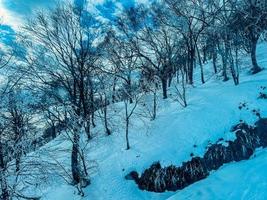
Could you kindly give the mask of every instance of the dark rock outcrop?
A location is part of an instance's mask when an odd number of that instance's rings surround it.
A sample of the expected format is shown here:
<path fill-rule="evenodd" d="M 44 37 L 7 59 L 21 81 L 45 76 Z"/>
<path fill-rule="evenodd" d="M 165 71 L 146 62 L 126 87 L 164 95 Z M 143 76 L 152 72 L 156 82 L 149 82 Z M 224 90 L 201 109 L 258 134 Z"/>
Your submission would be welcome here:
<path fill-rule="evenodd" d="M 126 174 L 125 178 L 127 180 L 131 180 L 138 181 L 139 180 L 139 176 L 137 172 L 135 171 L 130 172 L 127 176 Z"/>
<path fill-rule="evenodd" d="M 260 146 L 265 147 L 263 148 L 267 147 L 267 119 L 263 119 L 263 118 L 259 120 L 255 123 L 255 130 L 254 128 L 255 133 L 259 138 L 260 142 Z"/>
<path fill-rule="evenodd" d="M 174 191 L 178 188 L 183 188 L 191 184 L 208 176 L 208 172 L 203 159 L 199 157 L 195 157 L 190 161 L 186 162 L 180 167 L 176 167 L 172 165 L 165 168 L 162 168 L 159 162 L 152 164 L 150 168 L 144 171 L 140 178 L 137 181 L 138 185 L 140 189 L 145 190 L 159 192 L 164 192 L 167 187 L 169 191 Z"/>
<path fill-rule="evenodd" d="M 228 141 L 225 145 L 218 143 L 212 145 L 208 147 L 206 152 L 202 158 L 198 157 L 193 157 L 190 161 L 182 163 L 180 167 L 173 166 L 173 165 L 163 168 L 159 162 L 153 164 L 139 176 L 137 172 L 132 172 L 125 177 L 128 179 L 134 180 L 138 185 L 140 189 L 155 192 L 174 191 L 178 190 L 207 177 L 212 170 L 216 170 L 226 163 L 234 161 L 239 161 L 249 159 L 257 147 L 267 147 L 267 118 L 256 121 L 255 126 L 250 126 L 247 124 L 242 122 L 231 129 L 236 135 L 236 139 L 233 141 Z"/>

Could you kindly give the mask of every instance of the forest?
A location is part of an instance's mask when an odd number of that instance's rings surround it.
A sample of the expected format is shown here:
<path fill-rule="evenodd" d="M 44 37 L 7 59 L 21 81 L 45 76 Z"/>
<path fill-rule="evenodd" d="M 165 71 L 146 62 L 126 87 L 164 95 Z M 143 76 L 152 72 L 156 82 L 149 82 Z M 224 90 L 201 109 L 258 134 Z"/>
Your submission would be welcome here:
<path fill-rule="evenodd" d="M 165 167 L 171 163 L 180 167 L 181 163 L 190 159 L 189 153 L 199 145 L 206 146 L 208 140 L 214 142 L 222 137 L 205 133 L 205 126 L 210 126 L 215 134 L 223 134 L 233 125 L 240 123 L 244 135 L 236 133 L 236 140 L 230 138 L 229 147 L 238 148 L 244 137 L 249 140 L 252 151 L 239 159 L 249 159 L 255 149 L 267 145 L 265 137 L 267 130 L 264 117 L 266 104 L 256 102 L 267 98 L 266 88 L 267 82 L 263 61 L 267 50 L 261 51 L 261 57 L 257 56 L 259 47 L 266 46 L 267 16 L 267 1 L 263 0 L 152 0 L 145 3 L 140 2 L 128 7 L 121 7 L 112 15 L 107 8 L 105 18 L 90 10 L 90 1 L 83 1 L 78 4 L 71 1 L 58 1 L 52 9 L 44 10 L 36 10 L 32 16 L 27 18 L 8 44 L 0 45 L 0 200 L 24 199 L 33 200 L 45 199 L 49 200 L 82 199 L 128 199 L 166 199 L 171 196 L 168 192 L 165 196 L 134 196 L 138 188 L 164 193 L 165 182 L 158 183 L 160 174 L 175 168 L 164 168 L 154 163 L 150 168 L 152 175 L 147 171 L 141 178 L 136 171 L 142 172 L 154 162 L 163 161 Z M 120 178 L 120 186 L 129 192 L 124 197 L 95 195 L 91 196 L 92 190 L 97 190 L 101 173 L 101 169 L 110 170 L 119 162 L 128 162 L 119 166 L 120 170 L 110 173 Z M 154 137 L 152 132 L 157 130 L 170 130 L 170 135 L 183 130 L 199 131 L 196 135 L 204 134 L 206 138 L 200 139 L 196 136 L 185 135 L 178 140 L 162 134 L 146 143 L 146 137 Z M 45 191 L 52 181 L 56 186 L 65 185 L 75 194 L 70 197 L 57 197 L 54 190 Z M 179 152 L 167 150 L 175 145 L 183 152 L 180 142 L 193 140 L 189 150 L 184 150 L 188 156 L 180 159 Z M 259 120 L 256 128 L 242 125 L 242 120 L 247 121 L 240 113 L 251 109 L 250 117 Z M 205 161 L 192 158 L 193 166 L 197 168 Z M 187 127 L 182 129 L 168 128 L 174 122 Z M 212 146 L 205 155 L 214 157 L 212 147 L 221 152 L 218 146 Z M 179 186 L 171 187 L 170 191 L 182 189 L 192 182 Z M 191 177 L 196 181 L 199 171 L 192 171 Z M 220 164 L 239 160 L 235 155 L 229 160 Z M 204 103 L 212 104 L 210 114 Z M 127 187 L 124 176 L 137 182 L 127 182 Z M 108 5 L 115 2 L 107 0 L 101 3 Z M 135 159 L 142 159 L 135 169 Z M 235 117 L 230 116 L 232 109 L 236 109 Z M 256 85 L 244 85 L 249 81 L 254 81 Z M 259 97 L 250 101 L 255 92 Z M 177 175 L 170 173 L 168 181 Z M 42 195 L 46 193 L 51 193 L 50 198 Z M 193 99 L 206 98 L 203 102 Z M 203 179 L 209 173 L 203 171 Z M 160 173 L 153 174 L 157 169 L 161 169 Z M 264 133 L 260 132 L 257 127 L 264 129 Z M 196 107 L 204 110 L 195 112 Z M 142 154 L 147 148 L 150 153 Z M 217 171 L 217 167 L 207 169 Z M 166 136 L 166 142 L 160 140 Z M 66 189 L 57 193 L 65 193 Z"/>

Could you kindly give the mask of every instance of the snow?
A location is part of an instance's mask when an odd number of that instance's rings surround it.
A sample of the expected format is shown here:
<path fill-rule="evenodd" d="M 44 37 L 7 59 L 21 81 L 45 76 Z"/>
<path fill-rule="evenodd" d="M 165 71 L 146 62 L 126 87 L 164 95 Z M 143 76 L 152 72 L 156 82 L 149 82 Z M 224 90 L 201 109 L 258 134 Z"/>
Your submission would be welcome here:
<path fill-rule="evenodd" d="M 74 187 L 68 185 L 62 180 L 55 177 L 43 192 L 43 200 L 73 200 L 80 199 L 103 200 L 128 200 L 199 199 L 267 199 L 267 193 L 263 191 L 267 184 L 267 150 L 260 150 L 249 160 L 225 165 L 205 179 L 190 186 L 181 191 L 161 193 L 153 193 L 139 190 L 135 182 L 125 180 L 124 176 L 134 169 L 140 173 L 156 161 L 160 161 L 163 166 L 173 164 L 178 165 L 190 159 L 190 154 L 202 156 L 208 144 L 217 142 L 221 137 L 227 140 L 234 140 L 234 134 L 230 132 L 232 126 L 243 120 L 251 124 L 255 122 L 258 118 L 250 111 L 254 109 L 260 109 L 261 116 L 267 116 L 266 100 L 257 100 L 261 86 L 267 86 L 267 70 L 252 76 L 247 73 L 250 65 L 248 57 L 244 57 L 242 61 L 243 71 L 240 78 L 240 85 L 234 86 L 233 81 L 223 82 L 215 76 L 205 77 L 209 79 L 207 83 L 203 85 L 197 80 L 194 87 L 188 89 L 189 103 L 188 108 L 182 108 L 178 102 L 173 101 L 171 95 L 168 100 L 160 100 L 157 119 L 153 121 L 143 117 L 144 108 L 139 106 L 136 113 L 131 120 L 131 126 L 129 135 L 131 148 L 127 152 L 124 133 L 123 116 L 124 112 L 122 103 L 118 103 L 109 107 L 109 113 L 112 123 L 113 135 L 105 136 L 102 128 L 99 124 L 94 130 L 97 134 L 87 152 L 88 159 L 98 163 L 91 176 L 91 185 L 85 189 L 85 197 L 79 197 Z M 59 138 L 42 148 L 51 148 L 55 149 L 60 148 L 68 150 L 71 145 Z M 260 44 L 258 50 L 259 65 L 266 67 L 267 61 L 265 55 L 267 44 Z M 53 156 L 58 157 L 65 165 L 69 165 L 70 152 L 53 150 Z M 239 104 L 245 102 L 250 110 L 242 109 L 238 109 Z M 200 79 L 200 75 L 196 73 L 196 79 Z"/>
<path fill-rule="evenodd" d="M 177 199 L 190 200 L 194 199 L 201 200 L 211 200 L 215 199 L 226 200 L 224 199 L 231 200 L 241 199 L 244 200 L 263 200 L 267 199 L 267 195 L 266 191 L 267 185 L 267 150 L 259 149 L 250 160 L 233 163 L 225 165 L 217 171 L 213 173 L 207 178 L 188 187 L 167 199 L 170 200 L 179 200 Z"/>

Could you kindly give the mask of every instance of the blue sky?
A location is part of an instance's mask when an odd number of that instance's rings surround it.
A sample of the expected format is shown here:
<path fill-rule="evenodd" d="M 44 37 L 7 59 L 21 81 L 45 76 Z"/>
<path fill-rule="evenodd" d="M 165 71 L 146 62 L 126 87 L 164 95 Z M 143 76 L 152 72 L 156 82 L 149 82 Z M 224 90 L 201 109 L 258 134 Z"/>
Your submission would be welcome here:
<path fill-rule="evenodd" d="M 36 10 L 52 8 L 58 1 L 73 1 L 71 0 L 0 0 L 0 16 L 5 24 L 9 24 L 15 28 L 18 28 L 24 22 L 26 18 L 30 17 Z M 131 7 L 137 2 L 145 2 L 150 0 L 88 0 L 89 7 L 97 10 L 102 16 L 107 17 L 111 17 L 117 8 L 127 7 Z M 86 0 L 73 0 L 77 4 L 79 4 Z"/>
<path fill-rule="evenodd" d="M 27 18 L 31 16 L 35 10 L 42 9 L 46 9 L 51 7 L 56 4 L 55 3 L 56 0 L 0 0 L 0 16 L 1 20 L 0 31 L 0 42 L 3 44 L 8 44 L 13 40 L 14 40 L 16 32 L 19 27 L 23 25 Z"/>
<path fill-rule="evenodd" d="M 33 13 L 39 10 L 51 9 L 58 1 L 65 1 L 63 0 L 0 0 L 0 17 L 2 18 L 2 22 L 11 26 L 14 28 L 17 28 L 23 24 L 27 18 L 31 17 Z M 74 0 L 77 2 L 83 1 L 81 0 Z"/>
<path fill-rule="evenodd" d="M 2 2 L 2 6 L 3 6 L 8 10 L 14 13 L 14 14 L 23 15 L 28 15 L 32 13 L 34 9 L 36 9 L 44 7 L 48 7 L 54 4 L 54 0 L 1 0 Z"/>
<path fill-rule="evenodd" d="M 13 38 L 15 33 L 17 29 L 24 24 L 27 19 L 32 16 L 32 14 L 38 10 L 44 10 L 53 8 L 57 2 L 62 1 L 72 1 L 70 0 L 0 0 L 0 15 L 1 23 L 5 25 L 0 25 L 0 42 L 6 43 Z M 136 3 L 145 3 L 150 1 L 148 0 L 88 0 L 89 8 L 98 15 L 105 18 L 109 19 L 113 19 L 116 12 L 120 9 L 124 8 L 128 8 L 132 6 Z M 81 4 L 84 0 L 72 0 L 77 4 Z"/>

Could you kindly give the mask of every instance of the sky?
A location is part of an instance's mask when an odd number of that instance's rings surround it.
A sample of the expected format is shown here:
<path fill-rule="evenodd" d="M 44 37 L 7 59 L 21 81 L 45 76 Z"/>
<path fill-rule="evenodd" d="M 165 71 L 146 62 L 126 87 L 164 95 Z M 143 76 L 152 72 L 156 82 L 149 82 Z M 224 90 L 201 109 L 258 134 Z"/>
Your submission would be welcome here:
<path fill-rule="evenodd" d="M 32 17 L 35 12 L 39 10 L 47 10 L 51 9 L 55 6 L 57 2 L 63 1 L 67 2 L 72 1 L 76 4 L 79 4 L 86 0 L 0 0 L 0 42 L 5 43 L 13 39 L 15 34 L 20 28 L 26 22 L 28 18 Z M 113 18 L 115 13 L 117 13 L 119 9 L 128 8 L 132 6 L 136 3 L 147 3 L 151 0 L 87 0 L 88 4 L 90 9 L 102 18 L 111 19 Z"/>
<path fill-rule="evenodd" d="M 52 9 L 54 5 L 55 6 L 58 1 L 66 1 L 64 0 L 0 0 L 0 16 L 2 19 L 2 23 L 9 25 L 16 29 L 23 25 L 26 19 L 31 17 L 36 11 L 41 10 Z M 93 2 L 97 4 L 102 2 L 102 0 L 94 0 Z M 84 0 L 73 0 L 77 3 L 78 3 Z"/>
<path fill-rule="evenodd" d="M 71 0 L 0 0 L 0 18 L 2 19 L 2 23 L 6 24 L 11 26 L 11 27 L 16 29 L 20 27 L 27 18 L 31 17 L 33 13 L 39 10 L 51 9 L 59 1 L 73 1 Z M 140 3 L 144 3 L 150 0 L 88 0 L 89 7 L 100 13 L 100 15 L 108 18 L 111 17 L 112 13 L 116 12 L 116 8 L 128 7 L 133 6 L 136 2 Z M 77 4 L 78 4 L 86 0 L 72 0 Z"/>

